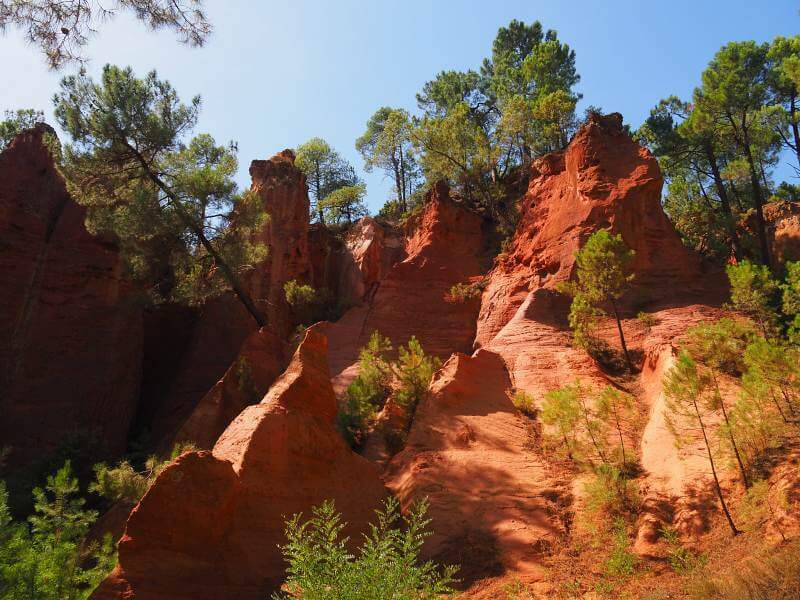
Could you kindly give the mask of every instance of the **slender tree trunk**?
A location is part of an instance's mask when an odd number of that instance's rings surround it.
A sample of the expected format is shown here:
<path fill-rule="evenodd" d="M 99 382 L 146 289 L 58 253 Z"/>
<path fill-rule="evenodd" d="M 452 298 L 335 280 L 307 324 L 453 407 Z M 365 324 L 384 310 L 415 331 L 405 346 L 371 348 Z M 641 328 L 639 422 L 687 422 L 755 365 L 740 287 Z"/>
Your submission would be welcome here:
<path fill-rule="evenodd" d="M 260 327 L 264 327 L 267 322 L 261 311 L 257 308 L 247 292 L 245 291 L 234 272 L 223 258 L 216 250 L 206 236 L 203 230 L 186 211 L 169 186 L 156 174 L 152 172 L 143 156 L 131 146 L 127 146 L 134 154 L 151 180 L 156 184 L 169 199 L 183 223 L 196 235 L 207 252 L 211 255 L 239 299 Z"/>
<path fill-rule="evenodd" d="M 796 102 L 797 98 L 796 93 L 792 93 L 790 100 L 790 116 L 791 124 L 795 145 L 795 152 L 798 162 L 798 167 L 800 167 L 800 128 L 798 127 Z"/>
<path fill-rule="evenodd" d="M 716 156 L 711 143 L 708 140 L 704 145 L 706 156 L 711 168 L 716 190 L 719 197 L 722 210 L 726 218 L 734 256 L 738 261 L 741 257 L 741 253 L 738 235 L 729 200 L 726 187 L 721 176 Z"/>
<path fill-rule="evenodd" d="M 741 531 L 737 529 L 728 508 L 723 495 L 716 470 L 705 427 L 698 407 L 696 398 L 693 398 L 692 400 L 696 415 L 701 428 L 702 433 L 715 485 L 715 490 L 724 513 L 730 528 L 734 536 L 738 535 Z"/>
<path fill-rule="evenodd" d="M 625 357 L 629 372 L 633 373 L 633 368 L 632 363 L 628 349 L 625 340 L 623 330 L 621 324 L 621 320 L 618 311 L 615 300 L 611 297 L 610 301 L 616 321 L 621 344 Z"/>
<path fill-rule="evenodd" d="M 750 488 L 751 484 L 745 468 L 730 425 L 730 422 L 724 401 L 718 385 L 717 376 L 715 371 L 711 368 L 712 377 L 718 399 L 723 415 L 730 443 L 732 447 L 743 482 L 746 489 Z"/>
<path fill-rule="evenodd" d="M 766 225 L 763 213 L 763 193 L 756 167 L 749 142 L 745 141 L 743 146 L 748 163 L 750 173 L 751 185 L 753 190 L 757 221 L 757 228 L 760 245 L 761 256 L 764 264 L 771 268 L 772 267 L 771 254 L 769 246 L 769 240 L 767 236 Z"/>
<path fill-rule="evenodd" d="M 620 443 L 622 455 L 623 467 L 623 471 L 625 471 L 627 467 L 626 455 L 624 442 L 619 416 L 618 409 L 615 403 L 613 410 Z"/>
<path fill-rule="evenodd" d="M 608 462 L 594 435 L 591 424 L 589 420 L 588 408 L 587 407 L 584 399 L 579 391 L 579 396 L 583 415 L 588 434 L 595 449 L 603 464 L 607 464 Z"/>

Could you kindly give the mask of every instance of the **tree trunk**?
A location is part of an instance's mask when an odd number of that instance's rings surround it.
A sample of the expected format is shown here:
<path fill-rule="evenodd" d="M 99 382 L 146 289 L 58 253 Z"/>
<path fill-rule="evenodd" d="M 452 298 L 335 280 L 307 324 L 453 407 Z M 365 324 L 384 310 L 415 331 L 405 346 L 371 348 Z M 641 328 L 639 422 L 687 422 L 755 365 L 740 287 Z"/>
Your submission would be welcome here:
<path fill-rule="evenodd" d="M 620 318 L 616 304 L 616 303 L 612 297 L 610 300 L 613 311 L 616 321 L 621 344 L 628 368 L 629 372 L 633 373 L 633 368 L 632 363 L 628 349 L 625 340 Z"/>
<path fill-rule="evenodd" d="M 724 513 L 730 528 L 734 536 L 738 535 L 741 531 L 737 529 L 724 499 L 716 470 L 705 427 L 698 407 L 696 398 L 692 399 L 697 418 L 700 425 L 707 453 L 711 468 L 715 486 L 715 490 Z"/>
<path fill-rule="evenodd" d="M 798 162 L 798 166 L 800 169 L 800 129 L 797 122 L 797 114 L 796 101 L 797 97 L 796 93 L 792 93 L 790 100 L 790 116 L 791 124 L 795 145 L 795 152 Z"/>
<path fill-rule="evenodd" d="M 746 489 L 750 488 L 751 484 L 745 468 L 737 445 L 731 429 L 728 415 L 722 395 L 719 388 L 715 371 L 711 369 L 713 381 L 718 400 L 722 411 L 727 430 L 729 440 L 731 444 L 737 463 L 743 483 Z"/>
<path fill-rule="evenodd" d="M 244 289 L 233 271 L 213 246 L 206 236 L 201 226 L 198 225 L 186 211 L 169 186 L 157 175 L 151 171 L 143 156 L 132 147 L 128 145 L 149 177 L 162 191 L 170 200 L 184 224 L 197 236 L 203 246 L 213 258 L 236 295 L 256 322 L 260 328 L 265 326 L 267 322 L 265 318 L 255 305 L 249 295 Z"/>
<path fill-rule="evenodd" d="M 625 451 L 624 440 L 622 432 L 621 427 L 618 410 L 616 403 L 613 410 L 617 429 L 621 447 L 623 467 L 623 471 L 626 471 L 627 467 L 626 455 Z"/>
<path fill-rule="evenodd" d="M 763 201 L 762 189 L 756 169 L 755 161 L 752 155 L 750 144 L 746 141 L 744 145 L 745 153 L 748 163 L 750 173 L 751 185 L 753 189 L 757 220 L 757 227 L 761 253 L 764 264 L 771 268 L 772 267 L 771 256 L 763 211 Z"/>
<path fill-rule="evenodd" d="M 711 143 L 707 141 L 704 145 L 706 156 L 711 168 L 716 190 L 720 200 L 722 210 L 726 217 L 734 256 L 737 260 L 741 259 L 741 253 L 736 225 L 733 216 L 730 203 L 725 185 L 721 176 L 716 156 Z"/>

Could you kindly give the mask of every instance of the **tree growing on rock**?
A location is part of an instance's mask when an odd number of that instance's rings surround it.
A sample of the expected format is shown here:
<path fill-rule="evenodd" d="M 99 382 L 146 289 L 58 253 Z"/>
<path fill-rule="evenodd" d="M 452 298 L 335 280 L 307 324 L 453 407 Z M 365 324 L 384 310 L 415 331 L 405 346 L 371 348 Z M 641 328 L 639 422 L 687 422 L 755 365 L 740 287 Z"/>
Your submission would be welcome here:
<path fill-rule="evenodd" d="M 0 121 L 0 151 L 6 148 L 19 133 L 36 125 L 44 122 L 44 112 L 32 109 L 21 109 L 14 111 L 5 111 L 4 116 L 4 120 Z"/>
<path fill-rule="evenodd" d="M 418 183 L 419 175 L 419 168 L 412 143 L 411 132 L 412 125 L 410 116 L 406 110 L 387 107 L 381 107 L 370 117 L 365 133 L 356 140 L 356 148 L 364 158 L 366 171 L 370 172 L 375 168 L 381 169 L 394 179 L 396 197 L 401 213 L 408 212 L 410 198 Z"/>
<path fill-rule="evenodd" d="M 312 211 L 320 223 L 326 223 L 325 206 L 325 200 L 332 192 L 345 187 L 357 186 L 359 182 L 354 169 L 345 159 L 322 138 L 313 138 L 296 148 L 296 154 L 295 165 L 306 175 L 310 194 L 312 201 Z"/>
<path fill-rule="evenodd" d="M 363 182 L 358 184 L 343 186 L 333 191 L 329 194 L 321 201 L 320 205 L 325 216 L 325 221 L 329 224 L 339 225 L 343 222 L 349 224 L 367 215 L 368 211 L 364 203 L 364 197 L 366 193 L 366 186 Z"/>
<path fill-rule="evenodd" d="M 715 491 L 733 536 L 740 533 L 734 522 L 725 499 L 719 480 L 716 464 L 712 451 L 707 422 L 710 410 L 708 399 L 710 380 L 707 374 L 703 372 L 687 351 L 682 351 L 678 356 L 674 366 L 666 375 L 663 382 L 667 408 L 667 425 L 678 447 L 694 443 L 693 432 L 700 430 L 712 475 Z"/>
<path fill-rule="evenodd" d="M 632 265 L 635 254 L 625 243 L 620 234 L 614 235 L 605 230 L 599 230 L 590 236 L 583 248 L 576 255 L 576 280 L 560 286 L 560 290 L 571 295 L 573 299 L 570 315 L 570 320 L 577 344 L 587 348 L 591 339 L 590 328 L 596 317 L 603 313 L 603 306 L 610 306 L 616 321 L 621 346 L 629 372 L 633 370 L 632 361 L 626 344 L 617 302 L 627 290 L 633 280 Z"/>
<path fill-rule="evenodd" d="M 218 146 L 210 136 L 199 136 L 186 144 L 182 141 L 197 122 L 201 99 L 195 96 L 189 104 L 182 104 L 172 86 L 152 72 L 140 80 L 130 70 L 106 65 L 99 83 L 84 74 L 64 78 L 54 99 L 56 119 L 73 140 L 65 148 L 63 169 L 74 197 L 88 208 L 87 226 L 91 231 L 112 233 L 119 240 L 133 268 L 163 264 L 168 274 L 159 281 L 161 295 L 206 295 L 229 286 L 260 327 L 267 323 L 242 283 L 240 275 L 264 256 L 264 247 L 251 243 L 251 234 L 267 218 L 257 198 L 250 194 L 236 195 L 232 177 L 236 169 L 235 145 Z"/>
<path fill-rule="evenodd" d="M 769 269 L 766 265 L 761 265 L 745 260 L 738 264 L 726 266 L 726 271 L 731 287 L 731 305 L 733 309 L 740 312 L 754 321 L 759 327 L 764 336 L 768 337 L 774 334 L 777 320 L 777 312 L 775 308 L 777 294 L 779 286 L 773 278 Z"/>
<path fill-rule="evenodd" d="M 711 404 L 721 410 L 725 425 L 720 429 L 731 448 L 745 489 L 750 487 L 751 482 L 740 451 L 739 446 L 724 395 L 721 390 L 719 380 L 722 372 L 737 374 L 743 369 L 742 359 L 749 340 L 753 337 L 752 325 L 728 318 L 724 318 L 717 321 L 700 324 L 687 330 L 687 347 L 693 358 L 707 366 L 712 389 Z"/>

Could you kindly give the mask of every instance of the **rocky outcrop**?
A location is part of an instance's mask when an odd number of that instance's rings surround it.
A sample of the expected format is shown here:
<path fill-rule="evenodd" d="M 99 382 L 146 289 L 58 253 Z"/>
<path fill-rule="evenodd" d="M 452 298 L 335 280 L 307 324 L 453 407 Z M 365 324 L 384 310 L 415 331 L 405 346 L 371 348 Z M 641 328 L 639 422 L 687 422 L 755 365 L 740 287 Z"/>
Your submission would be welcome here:
<path fill-rule="evenodd" d="M 486 350 L 478 350 L 474 357 L 455 353 L 434 377 L 428 395 L 418 406 L 405 448 L 392 461 L 387 470 L 387 484 L 406 508 L 426 498 L 430 504 L 428 517 L 432 519 L 434 534 L 425 544 L 425 556 L 464 566 L 459 575 L 465 583 L 511 571 L 527 579 L 539 579 L 542 574 L 542 556 L 564 529 L 557 516 L 564 491 L 550 476 L 531 446 L 532 431 L 510 400 L 511 383 L 501 356 Z"/>
<path fill-rule="evenodd" d="M 426 351 L 443 359 L 456 351 L 470 351 L 475 333 L 475 320 L 479 309 L 476 301 L 454 302 L 449 299 L 449 291 L 454 284 L 467 282 L 481 275 L 484 270 L 480 258 L 485 246 L 481 218 L 450 198 L 446 185 L 438 184 L 428 195 L 422 212 L 407 224 L 405 250 L 406 258 L 394 264 L 385 277 L 372 285 L 375 291 L 368 294 L 366 305 L 349 310 L 330 330 L 331 346 L 331 369 L 335 376 L 349 369 L 347 378 L 353 377 L 352 364 L 356 361 L 358 348 L 364 346 L 375 329 L 390 338 L 395 346 L 407 343 L 411 336 L 416 336 Z M 362 255 L 362 264 L 368 264 L 366 258 L 370 253 L 368 244 Z"/>
<path fill-rule="evenodd" d="M 800 204 L 786 201 L 767 203 L 763 208 L 763 212 L 771 242 L 772 256 L 777 265 L 783 264 L 787 261 L 795 261 L 800 260 Z"/>
<path fill-rule="evenodd" d="M 270 218 L 253 239 L 267 248 L 267 257 L 246 276 L 246 286 L 254 301 L 266 316 L 268 329 L 280 339 L 287 339 L 291 329 L 289 307 L 285 299 L 283 285 L 290 280 L 308 281 L 312 273 L 308 245 L 309 204 L 305 176 L 294 165 L 294 154 L 288 149 L 267 160 L 253 161 L 250 168 L 252 180 L 251 191 L 259 196 Z M 233 294 L 227 294 L 207 302 L 201 309 L 191 339 L 169 391 L 153 417 L 152 434 L 155 441 L 163 444 L 171 439 L 214 385 L 221 379 L 237 358 L 245 340 L 258 329 L 257 325 Z M 280 369 L 286 365 L 282 357 L 270 361 Z"/>
<path fill-rule="evenodd" d="M 334 427 L 336 404 L 326 360 L 327 340 L 317 327 L 308 329 L 289 366 L 260 403 L 245 409 L 226 429 L 211 452 L 188 452 L 164 470 L 131 514 L 119 546 L 119 565 L 94 594 L 93 599 L 128 598 L 170 600 L 215 600 L 219 598 L 261 599 L 277 588 L 284 578 L 285 568 L 278 545 L 284 541 L 284 518 L 333 498 L 349 525 L 347 533 L 358 538 L 386 493 L 375 467 L 347 447 Z"/>
<path fill-rule="evenodd" d="M 0 446 L 11 447 L 10 467 L 19 466 L 42 458 L 71 436 L 93 437 L 112 454 L 124 450 L 138 395 L 142 334 L 141 311 L 134 300 L 132 287 L 125 278 L 117 246 L 111 239 L 89 234 L 84 226 L 85 210 L 70 197 L 43 138 L 51 129 L 42 125 L 20 134 L 0 156 L 0 415 Z"/>
<path fill-rule="evenodd" d="M 221 379 L 208 392 L 197 405 L 176 436 L 176 441 L 192 442 L 200 449 L 211 449 L 221 434 L 234 419 L 248 406 L 260 402 L 266 392 L 284 368 L 288 344 L 266 327 L 250 335 L 245 341 L 237 357 Z"/>
<path fill-rule="evenodd" d="M 660 197 L 663 180 L 656 159 L 644 148 L 635 143 L 623 129 L 621 115 L 614 113 L 606 116 L 592 115 L 564 151 L 550 154 L 532 163 L 527 193 L 521 203 L 521 220 L 508 250 L 498 258 L 484 294 L 478 326 L 477 343 L 485 346 L 509 322 L 530 293 L 538 289 L 554 289 L 557 284 L 570 278 L 574 269 L 574 255 L 592 233 L 602 228 L 621 234 L 626 244 L 636 252 L 634 267 L 640 298 L 666 298 L 702 290 L 705 282 L 698 259 L 685 248 L 661 207 Z"/>

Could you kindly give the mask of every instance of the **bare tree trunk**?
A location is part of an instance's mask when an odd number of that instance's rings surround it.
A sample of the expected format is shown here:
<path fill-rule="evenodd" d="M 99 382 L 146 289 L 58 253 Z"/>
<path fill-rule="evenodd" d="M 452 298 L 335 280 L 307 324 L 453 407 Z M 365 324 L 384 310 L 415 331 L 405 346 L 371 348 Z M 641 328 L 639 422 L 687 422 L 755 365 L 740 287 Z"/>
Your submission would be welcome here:
<path fill-rule="evenodd" d="M 132 147 L 128 145 L 149 177 L 162 191 L 169 199 L 183 223 L 196 235 L 205 249 L 213 258 L 236 295 L 259 326 L 263 327 L 268 323 L 242 286 L 234 272 L 223 258 L 216 250 L 206 236 L 203 230 L 186 211 L 169 186 L 156 174 L 150 168 L 143 156 Z"/>
<path fill-rule="evenodd" d="M 741 253 L 738 235 L 732 212 L 730 203 L 725 185 L 721 176 L 716 156 L 711 143 L 707 142 L 704 144 L 706 156 L 711 168 L 716 190 L 719 197 L 722 210 L 727 219 L 727 223 L 733 251 L 734 255 L 737 260 L 741 258 Z"/>
<path fill-rule="evenodd" d="M 620 318 L 616 304 L 616 303 L 612 297 L 610 300 L 616 321 L 621 344 L 625 357 L 629 372 L 633 373 L 633 368 L 632 363 L 628 349 L 625 340 Z"/>
<path fill-rule="evenodd" d="M 718 399 L 723 415 L 726 426 L 728 437 L 734 453 L 743 483 L 746 489 L 750 488 L 751 484 L 742 460 L 739 449 L 730 426 L 730 422 L 724 401 L 718 385 L 717 376 L 715 371 L 711 368 L 712 377 Z"/>
<path fill-rule="evenodd" d="M 729 526 L 734 536 L 738 535 L 741 531 L 737 529 L 728 508 L 723 495 L 716 470 L 705 427 L 698 407 L 696 398 L 691 399 L 700 425 L 715 485 L 715 490 Z"/>

